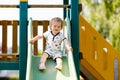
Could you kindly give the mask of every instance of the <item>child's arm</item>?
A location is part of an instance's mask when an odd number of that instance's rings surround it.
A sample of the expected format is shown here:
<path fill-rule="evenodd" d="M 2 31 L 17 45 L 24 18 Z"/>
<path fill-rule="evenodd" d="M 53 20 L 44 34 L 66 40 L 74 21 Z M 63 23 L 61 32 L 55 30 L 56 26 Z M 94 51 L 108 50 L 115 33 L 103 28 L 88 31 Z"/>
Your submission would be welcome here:
<path fill-rule="evenodd" d="M 38 35 L 36 36 L 29 41 L 31 44 L 32 44 L 39 39 L 43 38 L 43 36 L 42 35 Z"/>
<path fill-rule="evenodd" d="M 69 51 L 73 51 L 73 49 L 70 44 L 68 40 L 66 39 L 65 38 L 64 43 L 68 51 L 69 53 Z"/>

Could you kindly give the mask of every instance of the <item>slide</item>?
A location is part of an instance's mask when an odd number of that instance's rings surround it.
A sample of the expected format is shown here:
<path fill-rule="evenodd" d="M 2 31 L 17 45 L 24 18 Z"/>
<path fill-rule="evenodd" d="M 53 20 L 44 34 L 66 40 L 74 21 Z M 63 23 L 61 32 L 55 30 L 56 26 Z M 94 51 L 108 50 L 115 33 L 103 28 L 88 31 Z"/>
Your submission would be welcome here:
<path fill-rule="evenodd" d="M 55 65 L 56 65 L 55 61 L 51 60 L 53 59 L 48 59 L 46 63 L 46 70 L 42 71 L 40 71 L 38 67 L 40 59 L 40 56 L 36 56 L 34 55 L 32 50 L 33 46 L 32 45 L 28 43 L 28 52 L 27 65 L 26 80 L 78 80 L 77 77 L 77 76 L 74 63 L 73 56 L 72 52 L 70 51 L 67 53 L 66 54 L 68 55 L 64 56 L 63 57 L 63 69 L 60 71 L 55 69 Z M 32 19 L 30 18 L 28 30 L 29 37 L 28 35 L 28 40 L 30 40 L 32 36 L 31 37 L 32 33 L 32 29 L 31 27 L 32 23 Z"/>
<path fill-rule="evenodd" d="M 59 71 L 55 69 L 55 67 L 56 63 L 51 59 L 48 59 L 46 63 L 46 70 L 42 71 L 40 71 L 38 67 L 40 58 L 39 56 L 32 56 L 32 60 L 30 61 L 32 61 L 30 67 L 31 65 L 30 79 L 31 80 L 71 80 L 70 77 L 70 75 L 69 70 L 67 57 L 63 57 L 63 67 L 62 71 Z"/>

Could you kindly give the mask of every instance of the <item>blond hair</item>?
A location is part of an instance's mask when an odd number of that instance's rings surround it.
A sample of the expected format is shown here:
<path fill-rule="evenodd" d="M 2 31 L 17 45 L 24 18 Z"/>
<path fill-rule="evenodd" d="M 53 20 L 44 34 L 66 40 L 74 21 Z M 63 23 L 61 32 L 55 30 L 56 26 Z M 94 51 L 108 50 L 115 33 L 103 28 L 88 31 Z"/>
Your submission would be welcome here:
<path fill-rule="evenodd" d="M 63 28 L 63 23 L 62 19 L 58 17 L 55 17 L 51 19 L 49 25 L 50 27 L 50 29 L 54 21 L 55 22 L 60 22 L 61 24 L 61 28 Z"/>

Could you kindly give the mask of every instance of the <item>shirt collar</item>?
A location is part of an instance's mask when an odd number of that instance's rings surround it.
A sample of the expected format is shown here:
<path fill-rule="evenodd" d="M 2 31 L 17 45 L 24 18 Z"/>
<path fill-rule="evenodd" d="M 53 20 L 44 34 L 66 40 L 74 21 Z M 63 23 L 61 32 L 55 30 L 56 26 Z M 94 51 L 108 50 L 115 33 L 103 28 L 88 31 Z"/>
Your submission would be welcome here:
<path fill-rule="evenodd" d="M 59 32 L 55 35 L 52 33 L 52 30 L 51 33 L 53 36 L 57 36 L 60 32 Z"/>

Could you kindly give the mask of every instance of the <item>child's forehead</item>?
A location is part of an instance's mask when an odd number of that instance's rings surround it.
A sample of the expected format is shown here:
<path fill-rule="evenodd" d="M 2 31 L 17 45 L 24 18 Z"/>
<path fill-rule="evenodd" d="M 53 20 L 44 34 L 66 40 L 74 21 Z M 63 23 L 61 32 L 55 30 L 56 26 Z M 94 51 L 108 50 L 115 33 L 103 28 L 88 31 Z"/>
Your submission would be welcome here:
<path fill-rule="evenodd" d="M 52 20 L 53 23 L 63 23 L 59 20 Z"/>
<path fill-rule="evenodd" d="M 62 22 L 58 21 L 53 21 L 52 24 L 60 24 L 61 26 Z"/>

